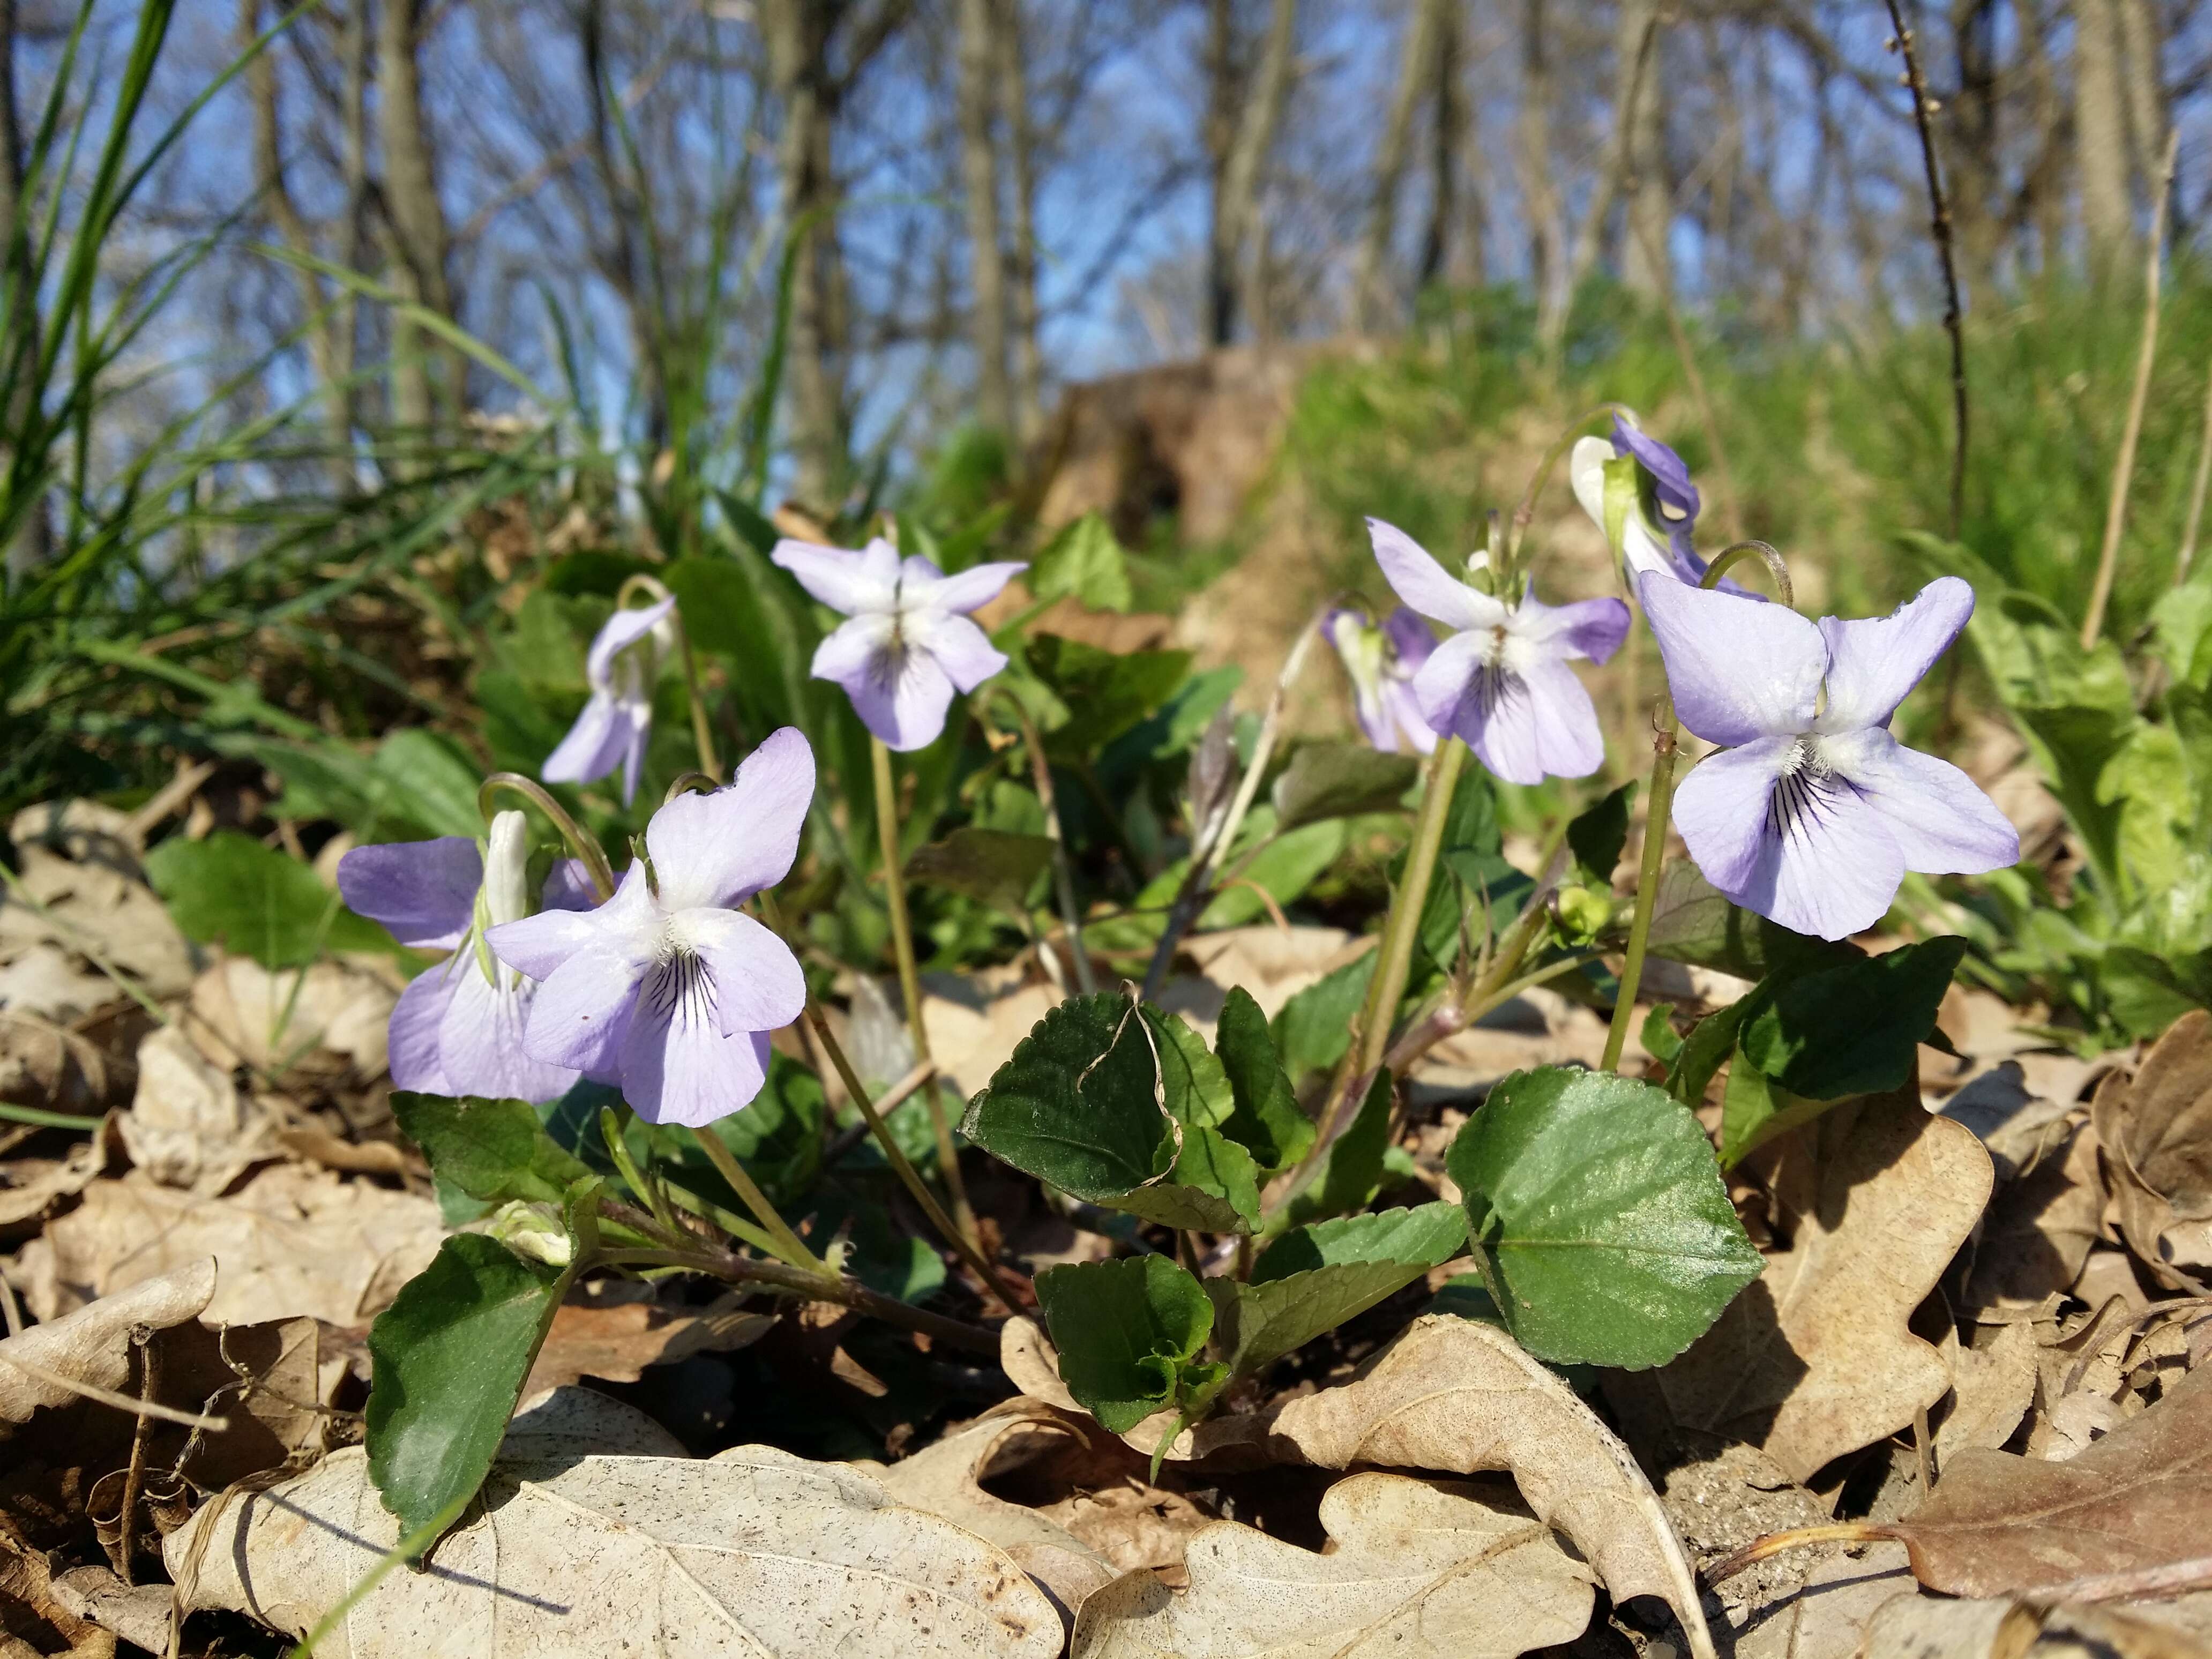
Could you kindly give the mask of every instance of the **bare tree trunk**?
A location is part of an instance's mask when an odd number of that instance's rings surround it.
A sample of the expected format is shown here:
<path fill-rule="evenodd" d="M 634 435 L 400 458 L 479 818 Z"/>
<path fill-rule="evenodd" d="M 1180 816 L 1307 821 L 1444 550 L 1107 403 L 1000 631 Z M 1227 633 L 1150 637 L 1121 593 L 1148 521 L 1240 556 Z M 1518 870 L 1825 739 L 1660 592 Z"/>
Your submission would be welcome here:
<path fill-rule="evenodd" d="M 40 321 L 28 240 L 33 233 L 23 199 L 25 161 L 15 93 L 15 59 L 17 24 L 15 0 L 0 0 L 0 230 L 6 234 L 7 338 L 4 361 L 16 376 L 15 396 L 7 412 L 8 443 L 0 447 L 0 461 L 12 476 L 9 494 L 32 479 L 13 476 L 20 460 L 16 443 L 30 428 L 37 391 L 36 362 L 42 349 Z M 19 574 L 43 567 L 51 556 L 51 532 L 43 490 L 36 490 L 22 513 L 6 553 L 9 571 Z"/>
<path fill-rule="evenodd" d="M 1663 106 L 1658 87 L 1657 0 L 1622 0 L 1618 14 L 1615 47 L 1620 89 L 1615 104 L 1620 127 L 1621 187 L 1627 198 L 1621 267 L 1624 283 L 1632 291 L 1650 298 L 1664 295 L 1672 286 L 1669 240 L 1673 218 L 1672 187 L 1664 147 Z"/>
<path fill-rule="evenodd" d="M 1657 18 L 1655 0 L 1621 0 L 1616 30 L 1613 137 L 1599 167 L 1583 220 L 1577 233 L 1565 292 L 1543 337 L 1547 346 L 1555 347 L 1562 337 L 1573 298 L 1597 264 L 1613 207 L 1625 185 L 1632 192 L 1626 227 L 1630 254 L 1638 264 L 1624 268 L 1625 276 L 1643 291 L 1653 293 L 1651 263 L 1636 246 L 1655 218 L 1662 225 L 1671 216 L 1671 204 L 1664 204 L 1654 215 L 1640 199 L 1645 181 L 1634 169 L 1642 117 L 1640 92 L 1651 68 Z M 1663 232 L 1655 258 L 1664 261 Z"/>
<path fill-rule="evenodd" d="M 1369 331 L 1379 330 L 1395 308 L 1384 273 L 1395 234 L 1397 200 L 1410 154 L 1413 125 L 1419 104 L 1435 81 L 1444 10 L 1456 0 L 1417 0 L 1407 24 L 1398 82 L 1377 150 L 1367 228 L 1352 276 L 1354 309 L 1358 327 Z"/>
<path fill-rule="evenodd" d="M 1566 298 L 1561 289 L 1566 273 L 1561 204 L 1553 171 L 1549 117 L 1553 98 L 1545 0 L 1524 0 L 1522 36 L 1522 84 L 1518 125 L 1521 187 L 1531 241 L 1530 258 L 1540 337 L 1551 340 L 1563 329 Z"/>
<path fill-rule="evenodd" d="M 630 333 L 632 366 L 643 411 L 646 441 L 657 453 L 672 435 L 667 356 L 671 322 L 666 290 L 659 279 L 646 239 L 652 234 L 643 204 L 617 150 L 614 130 L 616 96 L 606 63 L 605 0 L 587 0 L 577 11 L 579 70 L 591 89 L 591 157 L 612 217 L 611 233 L 603 243 L 586 220 L 584 234 L 594 241 L 595 263 L 623 301 Z"/>
<path fill-rule="evenodd" d="M 2121 73 L 2117 0 L 2072 0 L 2075 16 L 2075 127 L 2082 222 L 2093 265 L 2101 268 L 2125 257 L 2134 240 L 2135 219 L 2130 199 L 2124 100 Z"/>
<path fill-rule="evenodd" d="M 392 246 L 394 286 L 403 296 L 448 319 L 454 314 L 447 269 L 448 232 L 436 181 L 420 90 L 416 58 L 423 0 L 384 0 L 379 10 L 377 79 L 380 122 L 385 166 L 383 193 Z M 433 344 L 421 331 L 395 315 L 391 326 L 395 418 L 404 427 L 425 432 L 462 409 L 462 368 L 457 354 Z"/>
<path fill-rule="evenodd" d="M 2126 93 L 2131 173 L 2154 189 L 2160 175 L 2168 120 L 2161 64 L 2161 40 L 2158 16 L 2149 0 L 2113 0 L 2124 56 L 2124 82 Z"/>
<path fill-rule="evenodd" d="M 1233 47 L 1233 21 L 1230 0 L 1213 0 L 1206 58 L 1213 88 L 1209 108 L 1209 146 L 1216 164 L 1209 242 L 1207 339 L 1215 346 L 1229 344 L 1235 337 L 1239 306 L 1248 299 L 1251 281 L 1242 268 L 1257 216 L 1261 172 L 1274 142 L 1288 86 L 1297 17 L 1297 0 L 1273 0 L 1268 30 L 1247 83 L 1237 88 Z"/>
<path fill-rule="evenodd" d="M 372 62 L 368 0 L 349 0 L 344 9 L 338 40 L 343 65 L 341 126 L 341 167 L 345 198 L 338 259 L 348 270 L 360 271 L 367 262 L 370 188 L 368 92 Z M 339 301 L 333 332 L 343 374 L 349 383 L 358 360 L 360 298 L 350 288 Z M 357 409 L 359 388 L 352 393 Z"/>
<path fill-rule="evenodd" d="M 1011 178 L 1012 220 L 1009 263 L 1013 336 L 1015 433 L 1023 444 L 1035 441 L 1043 428 L 1042 381 L 1034 222 L 1036 139 L 1030 114 L 1021 0 L 996 0 L 1002 10 L 996 33 L 998 50 L 997 78 L 1004 108 Z"/>
<path fill-rule="evenodd" d="M 1468 126 L 1466 106 L 1462 84 L 1462 33 L 1458 0 L 1445 0 L 1440 13 L 1432 66 L 1435 105 L 1431 153 L 1432 190 L 1430 212 L 1417 269 L 1420 288 L 1426 289 L 1444 276 L 1450 258 L 1454 228 L 1459 215 L 1458 170 Z M 1478 269 L 1482 260 L 1480 202 L 1472 199 L 1468 240 Z"/>
<path fill-rule="evenodd" d="M 1006 261 L 1000 233 L 998 153 L 994 119 L 993 72 L 1001 55 L 996 43 L 994 0 L 959 0 L 957 13 L 957 112 L 962 175 L 965 201 L 978 412 L 983 423 L 1001 433 L 1012 432 L 1013 421 L 1008 374 L 1008 319 Z"/>
<path fill-rule="evenodd" d="M 1948 194 L 1965 286 L 1970 295 L 1987 295 L 1995 283 L 2002 226 L 1998 214 L 2002 144 L 1996 0 L 1954 0 L 1950 23 L 1957 58 L 1958 92 L 1953 102 L 1954 118 L 1938 128 L 1948 141 L 1944 147 L 1954 184 Z"/>
<path fill-rule="evenodd" d="M 324 388 L 331 452 L 325 462 L 334 486 L 342 495 L 350 489 L 352 475 L 350 455 L 355 413 L 349 385 L 350 357 L 339 336 L 345 316 L 317 273 L 302 264 L 293 270 L 299 294 L 306 343 L 315 374 Z M 257 54 L 246 69 L 247 91 L 253 110 L 253 153 L 257 191 L 279 237 L 295 254 L 318 256 L 317 240 L 292 194 L 284 166 L 277 66 L 274 47 Z M 242 53 L 261 33 L 261 0 L 240 0 L 239 47 Z"/>
<path fill-rule="evenodd" d="M 830 143 L 836 93 L 826 60 L 828 43 L 840 9 L 824 0 L 768 0 L 762 9 L 773 76 L 784 114 L 778 154 L 787 234 L 803 238 L 795 277 L 788 369 L 794 413 L 795 490 L 798 499 L 817 511 L 830 508 L 842 491 L 848 458 L 844 404 L 838 244 L 834 223 L 826 211 L 837 195 Z"/>
<path fill-rule="evenodd" d="M 2030 90 L 2030 107 L 2037 139 L 2035 155 L 2023 180 L 2018 218 L 2033 228 L 2038 271 L 2054 271 L 2061 258 L 2065 232 L 2065 203 L 2061 167 L 2064 135 L 2063 104 L 2049 46 L 2041 0 L 2017 0 L 2013 10 L 2020 36 L 2020 59 L 2026 66 Z"/>

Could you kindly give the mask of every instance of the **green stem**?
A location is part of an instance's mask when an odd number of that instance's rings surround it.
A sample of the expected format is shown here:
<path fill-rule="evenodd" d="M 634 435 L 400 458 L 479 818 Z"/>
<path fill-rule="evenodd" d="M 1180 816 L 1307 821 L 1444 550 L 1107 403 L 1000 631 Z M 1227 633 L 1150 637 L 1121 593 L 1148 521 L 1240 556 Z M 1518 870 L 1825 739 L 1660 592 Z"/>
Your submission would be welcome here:
<path fill-rule="evenodd" d="M 932 1059 L 924 1019 L 910 922 L 905 900 L 896 795 L 889 749 L 880 738 L 871 737 L 871 754 L 885 896 L 904 1009 L 917 1063 Z M 978 1236 L 939 1091 L 933 1082 L 924 1092 L 942 1174 L 963 1237 L 973 1247 Z"/>
<path fill-rule="evenodd" d="M 497 772 L 486 778 L 478 792 L 479 811 L 488 823 L 495 814 L 491 803 L 500 791 L 519 795 L 542 811 L 552 821 L 572 851 L 584 865 L 599 902 L 604 902 L 614 893 L 615 883 L 608 857 L 595 838 L 587 834 L 558 801 L 536 781 L 513 772 Z"/>
<path fill-rule="evenodd" d="M 618 1109 L 614 1106 L 603 1107 L 599 1119 L 604 1146 L 622 1178 L 645 1205 L 657 1224 L 681 1237 L 681 1232 L 667 1200 L 656 1183 L 648 1182 L 631 1156 L 624 1138 L 625 1121 L 631 1114 L 626 1103 Z"/>
<path fill-rule="evenodd" d="M 1447 738 L 1438 745 L 1409 850 L 1407 866 L 1388 921 L 1374 981 L 1370 983 L 1367 1015 L 1362 1032 L 1360 1073 L 1370 1076 L 1381 1065 L 1388 1051 L 1393 1015 L 1409 977 L 1413 951 L 1438 858 L 1450 802 L 1468 750 L 1457 738 Z"/>
<path fill-rule="evenodd" d="M 696 671 L 695 658 L 679 608 L 671 610 L 668 619 L 678 642 L 678 658 L 686 688 L 694 740 L 701 770 L 711 780 L 719 781 L 721 774 Z M 633 593 L 645 592 L 656 603 L 672 597 L 666 586 L 653 576 L 640 573 L 626 578 L 617 596 L 617 610 L 626 608 Z"/>
<path fill-rule="evenodd" d="M 718 1172 L 752 1212 L 775 1246 L 775 1254 L 797 1268 L 818 1275 L 827 1275 L 830 1270 L 791 1230 L 725 1143 L 708 1127 L 692 1128 L 693 1136 Z"/>
<path fill-rule="evenodd" d="M 1095 976 L 1083 939 L 1080 913 L 1073 888 L 1072 872 L 1057 811 L 1049 763 L 1044 751 L 1041 735 L 1024 705 L 1002 682 L 992 685 L 989 695 L 1010 710 L 1019 728 L 1044 818 L 1045 832 L 1050 844 L 1056 900 L 1068 935 L 1078 987 L 1085 996 L 1097 990 Z"/>
<path fill-rule="evenodd" d="M 997 1356 L 1000 1340 L 989 1330 L 902 1303 L 841 1275 L 807 1273 L 783 1263 L 759 1261 L 705 1247 L 696 1250 L 625 1249 L 605 1252 L 594 1260 L 608 1266 L 667 1267 L 708 1273 L 736 1284 L 760 1285 L 774 1291 L 839 1304 L 980 1355 Z"/>
<path fill-rule="evenodd" d="M 975 1243 L 948 1215 L 896 1141 L 830 1030 L 817 1005 L 809 1000 L 807 1018 L 854 1103 L 896 1173 L 939 1232 L 1012 1313 L 1021 1307 L 1004 1279 Z"/>

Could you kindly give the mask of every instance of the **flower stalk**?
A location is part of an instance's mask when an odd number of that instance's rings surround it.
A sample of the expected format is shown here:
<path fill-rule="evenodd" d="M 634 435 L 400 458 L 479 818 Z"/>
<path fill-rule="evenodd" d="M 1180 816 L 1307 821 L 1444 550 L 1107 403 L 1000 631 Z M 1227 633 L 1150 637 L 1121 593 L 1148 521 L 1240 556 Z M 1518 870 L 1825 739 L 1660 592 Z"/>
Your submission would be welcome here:
<path fill-rule="evenodd" d="M 678 660 L 685 684 L 694 738 L 701 771 L 719 781 L 720 771 L 692 647 L 679 605 L 670 611 L 669 620 L 677 642 Z M 617 594 L 617 609 L 625 608 L 633 592 L 647 592 L 655 603 L 672 597 L 665 585 L 648 574 L 635 574 L 625 580 Z"/>
<path fill-rule="evenodd" d="M 905 896 L 896 791 L 889 749 L 881 738 L 871 736 L 871 755 L 885 896 L 903 1006 L 917 1064 L 932 1059 L 922 1009 L 917 965 Z M 976 1224 L 958 1167 L 957 1152 L 939 1091 L 933 1083 L 924 1091 L 941 1170 L 961 1236 L 972 1248 L 977 1237 Z"/>
<path fill-rule="evenodd" d="M 1055 897 L 1067 933 L 1077 985 L 1084 995 L 1094 994 L 1098 988 L 1083 939 L 1080 914 L 1073 888 L 1072 872 L 1057 811 L 1049 763 L 1035 722 L 1016 694 L 1001 684 L 990 687 L 988 696 L 1007 708 L 1019 729 L 1043 816 L 1046 836 L 1050 843 Z"/>
<path fill-rule="evenodd" d="M 539 782 L 517 773 L 502 771 L 487 777 L 478 790 L 479 810 L 488 824 L 496 814 L 492 803 L 501 791 L 520 796 L 550 819 L 575 857 L 583 864 L 598 902 L 604 903 L 615 891 L 615 881 L 608 858 L 597 839 L 583 830 L 561 804 Z"/>

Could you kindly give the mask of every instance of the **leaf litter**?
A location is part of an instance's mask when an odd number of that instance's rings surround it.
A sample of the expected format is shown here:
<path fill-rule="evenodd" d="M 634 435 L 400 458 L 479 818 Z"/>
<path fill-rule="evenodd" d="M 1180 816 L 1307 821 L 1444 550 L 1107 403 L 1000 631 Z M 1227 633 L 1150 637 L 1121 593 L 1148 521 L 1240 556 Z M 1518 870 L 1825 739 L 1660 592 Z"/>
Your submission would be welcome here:
<path fill-rule="evenodd" d="M 1754 1154 L 1729 1188 L 1766 1246 L 1763 1275 L 1690 1352 L 1655 1372 L 1554 1370 L 1480 1317 L 1420 1311 L 1437 1285 L 1474 1282 L 1464 1257 L 1231 1389 L 1214 1417 L 1176 1436 L 1156 1481 L 1146 1472 L 1173 1413 L 1110 1436 L 1076 1405 L 1035 1322 L 1006 1323 L 999 1367 L 967 1367 L 895 1332 L 808 1347 L 772 1302 L 674 1297 L 634 1280 L 583 1285 L 560 1310 L 483 1495 L 418 1571 L 387 1576 L 349 1613 L 325 1653 L 599 1653 L 635 1631 L 665 1632 L 671 1652 L 973 1651 L 1089 1656 L 1525 1652 L 1610 1626 L 1615 1644 L 1746 1656 L 2054 1652 L 2094 1640 L 2126 1659 L 2201 1650 L 2193 1597 L 2138 1598 L 2203 1552 L 2206 1319 L 2186 1298 L 2204 1265 L 2207 1022 L 2184 1020 L 2133 1069 L 2052 1055 L 1969 998 L 1966 1054 L 1931 1117 L 1912 1090 L 1846 1102 Z M 298 1635 L 354 1588 L 397 1535 L 357 1447 L 365 1327 L 452 1229 L 390 1121 L 381 1042 L 396 981 L 358 959 L 276 971 L 181 938 L 114 824 L 68 818 L 28 846 L 29 895 L 0 912 L 0 969 L 49 1000 L 9 994 L 8 1097 L 109 1121 L 88 1137 L 0 1143 L 0 1233 L 18 1246 L 5 1270 L 34 1323 L 0 1346 L 61 1382 L 0 1362 L 0 1428 L 20 1455 L 0 1486 L 0 1626 L 54 1653 L 167 1637 L 167 1563 L 180 1611 L 223 1610 Z M 1539 1017 L 1441 1047 L 1418 1074 L 1382 1205 L 1456 1194 L 1440 1155 L 1489 1082 L 1589 1045 L 1588 1012 L 1539 1000 Z M 1194 939 L 1206 977 L 1170 981 L 1166 998 L 1210 1042 L 1227 987 L 1249 986 L 1268 1014 L 1358 954 L 1349 935 L 1258 927 Z M 979 1088 L 1058 997 L 998 969 L 934 982 L 927 1007 L 942 1066 Z M 814 1366 L 866 1382 L 866 1444 L 806 1415 L 764 1422 L 783 1445 L 744 1443 L 759 1389 Z M 1760 1536 L 1867 1515 L 1901 1542 L 1812 1544 L 1702 1593 L 1696 1573 Z M 88 1389 L 226 1419 L 223 1432 L 159 1424 L 125 1555 L 116 1555 L 134 1419 Z M 171 1023 L 151 1019 L 88 951 L 161 1000 Z"/>

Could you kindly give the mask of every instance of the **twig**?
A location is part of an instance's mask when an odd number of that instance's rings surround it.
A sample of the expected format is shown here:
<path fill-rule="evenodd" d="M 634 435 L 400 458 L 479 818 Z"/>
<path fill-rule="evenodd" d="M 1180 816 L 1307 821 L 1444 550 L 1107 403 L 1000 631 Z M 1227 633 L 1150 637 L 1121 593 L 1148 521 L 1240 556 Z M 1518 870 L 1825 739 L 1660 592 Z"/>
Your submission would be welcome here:
<path fill-rule="evenodd" d="M 1027 708 L 1001 681 L 992 685 L 990 696 L 1011 709 L 1022 734 L 1050 847 L 1056 898 L 1068 936 L 1077 982 L 1084 995 L 1094 994 L 1098 988 L 1083 940 L 1080 913 L 1074 893 L 1072 873 L 1058 814 L 1049 763 L 1043 749 L 1042 738 Z"/>
<path fill-rule="evenodd" d="M 2156 349 L 2160 301 L 2160 269 L 2167 210 L 2178 151 L 2179 129 L 2168 134 L 2155 203 L 2145 281 L 2146 307 L 2134 382 L 2108 504 L 2096 575 L 2079 641 L 2084 653 L 2093 648 L 2100 636 L 2116 574 L 2117 561 L 2142 426 L 2144 419 Z"/>
<path fill-rule="evenodd" d="M 226 1431 L 230 1425 L 228 1418 L 179 1410 L 72 1378 L 21 1356 L 0 1352 L 0 1364 L 6 1364 L 47 1384 L 125 1412 L 214 1432 Z"/>
<path fill-rule="evenodd" d="M 147 1443 L 150 1434 L 151 1417 L 142 1413 L 136 1422 L 122 1495 L 115 1565 L 116 1571 L 125 1586 L 136 1586 L 132 1561 L 137 1539 L 136 1511 L 143 1486 Z M 140 1355 L 140 1403 L 153 1402 L 159 1391 L 160 1362 L 152 1328 L 142 1325 L 132 1328 L 130 1339 Z"/>
<path fill-rule="evenodd" d="M 1960 289 L 1954 259 L 1951 217 L 1944 195 L 1929 118 L 1936 106 L 1927 94 L 1911 30 L 1905 24 L 1897 0 L 1886 0 L 1897 46 L 1903 55 L 1931 206 L 1930 230 L 1937 250 L 1946 294 L 1944 324 L 1950 338 L 1954 432 L 1949 496 L 1949 538 L 1955 542 L 1962 531 L 1969 410 Z"/>
<path fill-rule="evenodd" d="M 1878 1522 L 1854 1522 L 1808 1526 L 1763 1535 L 1705 1570 L 1700 1577 L 1708 1589 L 1755 1564 L 1789 1549 L 1823 1543 L 1864 1543 L 1898 1540 L 1902 1536 L 1895 1527 Z"/>
<path fill-rule="evenodd" d="M 2188 579 L 2195 555 L 2207 495 L 2208 483 L 2212 483 L 2212 360 L 2208 360 L 2206 393 L 2202 437 L 2184 536 L 2177 560 L 2173 580 L 2177 587 Z"/>
<path fill-rule="evenodd" d="M 733 1283 L 758 1285 L 777 1291 L 843 1306 L 879 1320 L 919 1332 L 969 1352 L 994 1356 L 1000 1352 L 1000 1340 L 992 1331 L 891 1298 L 845 1276 L 810 1273 L 781 1262 L 750 1258 L 709 1245 L 694 1250 L 617 1250 L 605 1253 L 598 1260 L 610 1266 L 666 1266 L 708 1273 Z"/>

